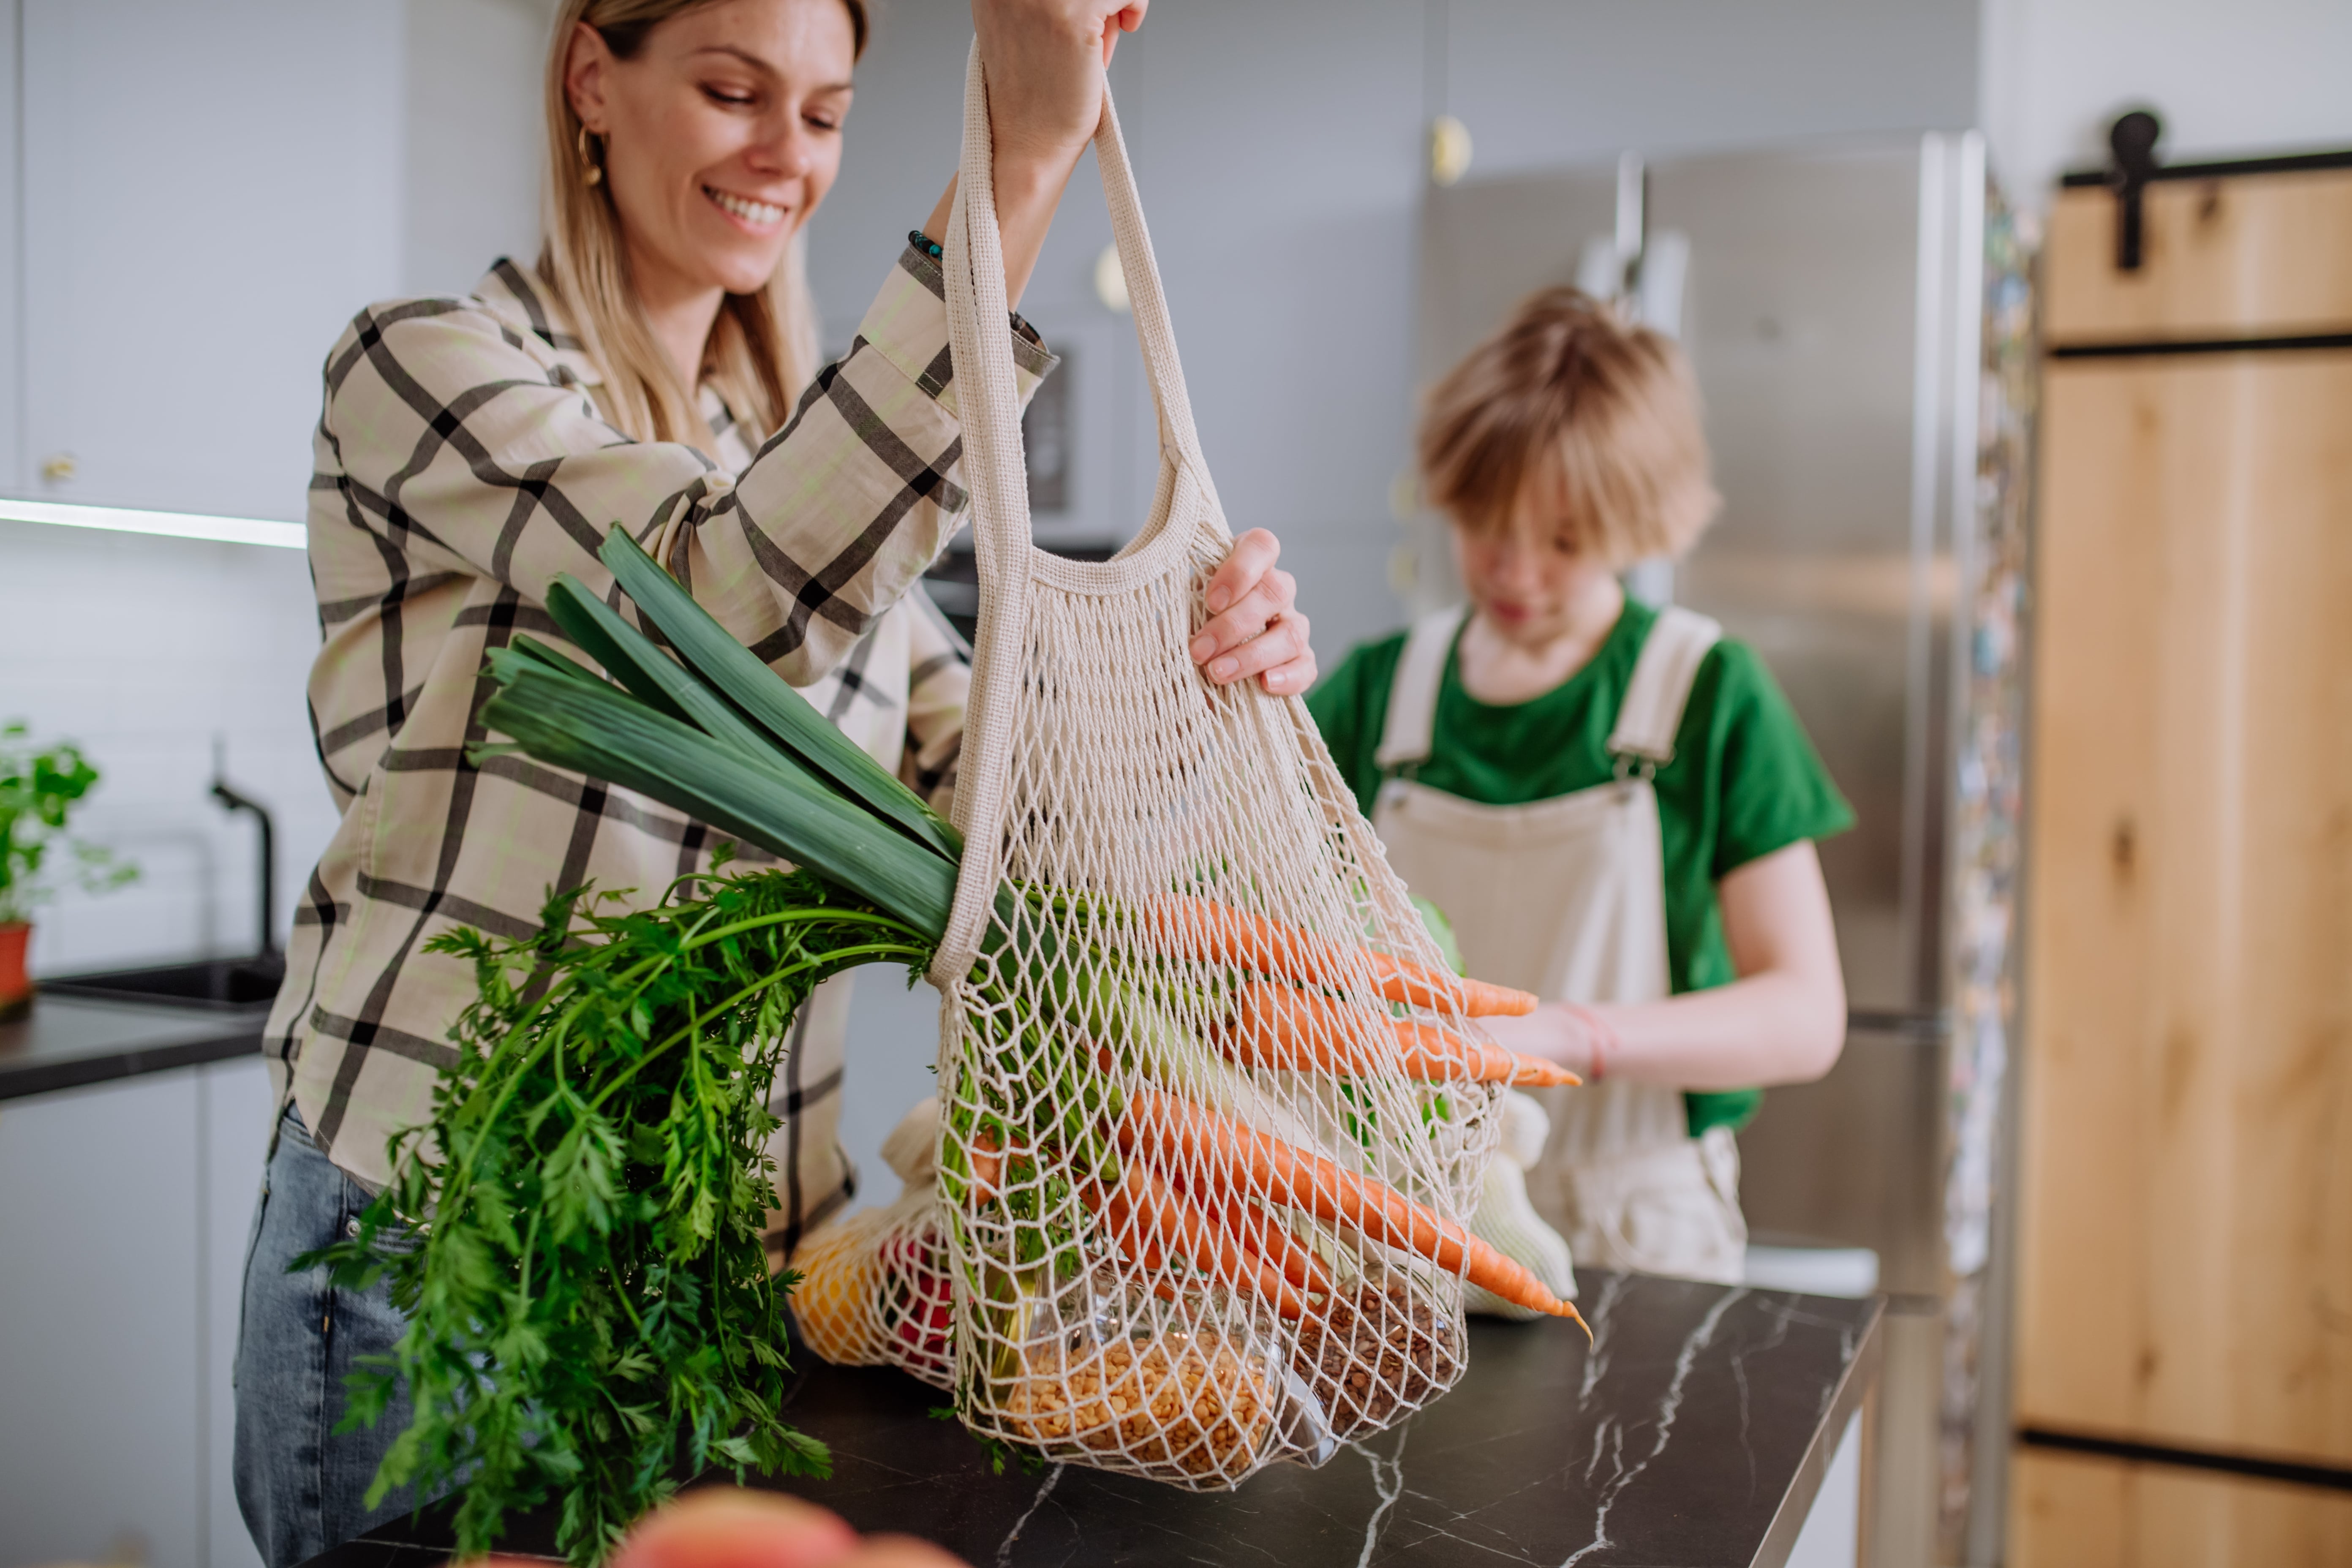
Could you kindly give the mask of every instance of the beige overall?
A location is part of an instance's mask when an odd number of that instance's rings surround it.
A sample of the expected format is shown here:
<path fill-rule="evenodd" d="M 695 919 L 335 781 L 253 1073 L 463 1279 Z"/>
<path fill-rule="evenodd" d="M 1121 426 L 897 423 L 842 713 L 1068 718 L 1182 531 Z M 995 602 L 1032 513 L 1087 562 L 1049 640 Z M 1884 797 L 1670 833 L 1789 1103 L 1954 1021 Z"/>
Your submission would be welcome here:
<path fill-rule="evenodd" d="M 1466 612 L 1459 607 L 1426 617 L 1412 627 L 1396 675 L 1376 760 L 1386 776 L 1373 816 L 1391 864 L 1412 889 L 1451 918 L 1470 974 L 1555 999 L 1585 1003 L 1654 1001 L 1670 995 L 1660 821 L 1651 777 L 1668 760 L 1695 673 L 1721 630 L 1711 619 L 1669 606 L 1647 636 L 1608 744 L 1616 765 L 1612 782 L 1533 804 L 1505 807 L 1476 804 L 1420 784 L 1412 775 L 1431 750 L 1437 696 L 1447 660 Z M 1738 1147 L 1727 1127 L 1689 1137 L 1683 1094 L 1668 1087 L 1610 1079 L 1583 1088 L 1536 1091 L 1551 1121 L 1550 1137 L 1526 1181 L 1534 1209 L 1565 1236 L 1579 1264 L 1727 1282 L 1740 1279 L 1747 1232 L 1738 1204 Z"/>

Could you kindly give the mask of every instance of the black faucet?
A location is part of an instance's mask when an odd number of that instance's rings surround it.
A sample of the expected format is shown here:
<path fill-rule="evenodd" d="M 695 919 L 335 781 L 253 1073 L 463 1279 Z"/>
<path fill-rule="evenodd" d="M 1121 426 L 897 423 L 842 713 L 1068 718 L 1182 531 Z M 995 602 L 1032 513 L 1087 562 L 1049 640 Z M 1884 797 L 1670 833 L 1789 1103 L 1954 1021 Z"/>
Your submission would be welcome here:
<path fill-rule="evenodd" d="M 217 769 L 209 793 L 229 810 L 253 813 L 258 827 L 258 881 L 259 940 L 257 955 L 265 960 L 278 955 L 276 939 L 274 827 L 272 816 L 265 806 L 234 790 L 220 775 Z"/>

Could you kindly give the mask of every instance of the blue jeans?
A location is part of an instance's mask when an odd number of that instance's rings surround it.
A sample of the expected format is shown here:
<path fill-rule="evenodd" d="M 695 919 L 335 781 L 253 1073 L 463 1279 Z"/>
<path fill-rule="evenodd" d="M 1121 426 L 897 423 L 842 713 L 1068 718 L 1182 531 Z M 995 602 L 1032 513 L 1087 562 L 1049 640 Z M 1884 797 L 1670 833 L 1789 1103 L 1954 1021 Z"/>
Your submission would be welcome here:
<path fill-rule="evenodd" d="M 404 1387 L 376 1426 L 340 1436 L 333 1431 L 345 1407 L 345 1379 L 363 1356 L 390 1353 L 407 1322 L 390 1302 L 387 1281 L 362 1293 L 332 1286 L 323 1268 L 289 1273 L 292 1259 L 349 1233 L 370 1195 L 320 1152 L 292 1108 L 282 1116 L 266 1171 L 243 1279 L 240 1334 L 235 1367 L 236 1411 L 234 1483 L 242 1515 L 268 1568 L 289 1568 L 416 1506 L 408 1488 L 391 1494 L 373 1510 L 362 1501 L 385 1450 L 411 1421 L 411 1407 Z"/>

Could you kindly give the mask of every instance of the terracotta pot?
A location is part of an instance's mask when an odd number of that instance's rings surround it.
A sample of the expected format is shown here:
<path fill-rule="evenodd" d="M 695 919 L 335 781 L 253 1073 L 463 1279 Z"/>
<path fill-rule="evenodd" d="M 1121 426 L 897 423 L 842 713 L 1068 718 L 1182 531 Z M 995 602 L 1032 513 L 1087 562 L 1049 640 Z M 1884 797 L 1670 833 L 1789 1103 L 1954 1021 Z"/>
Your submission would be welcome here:
<path fill-rule="evenodd" d="M 33 988 L 26 969 L 26 948 L 32 927 L 27 922 L 0 923 L 0 1019 L 10 1017 L 28 1005 Z"/>

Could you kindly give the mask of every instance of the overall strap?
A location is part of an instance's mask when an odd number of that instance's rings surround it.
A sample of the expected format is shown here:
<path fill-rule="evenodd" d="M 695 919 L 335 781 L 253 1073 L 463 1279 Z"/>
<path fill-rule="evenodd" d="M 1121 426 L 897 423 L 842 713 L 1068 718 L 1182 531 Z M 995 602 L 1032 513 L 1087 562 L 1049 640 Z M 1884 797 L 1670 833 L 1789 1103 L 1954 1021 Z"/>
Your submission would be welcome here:
<path fill-rule="evenodd" d="M 1663 609 L 1646 637 L 1606 747 L 1613 757 L 1633 759 L 1654 770 L 1673 760 L 1675 741 L 1694 679 L 1706 656 L 1723 634 L 1717 621 L 1685 608 L 1670 605 Z"/>
<path fill-rule="evenodd" d="M 1465 605 L 1426 615 L 1412 626 L 1395 671 L 1381 739 L 1375 753 L 1376 765 L 1386 772 L 1425 762 L 1433 748 L 1434 714 L 1444 671 L 1457 635 L 1469 611 Z"/>

